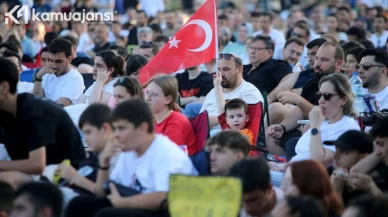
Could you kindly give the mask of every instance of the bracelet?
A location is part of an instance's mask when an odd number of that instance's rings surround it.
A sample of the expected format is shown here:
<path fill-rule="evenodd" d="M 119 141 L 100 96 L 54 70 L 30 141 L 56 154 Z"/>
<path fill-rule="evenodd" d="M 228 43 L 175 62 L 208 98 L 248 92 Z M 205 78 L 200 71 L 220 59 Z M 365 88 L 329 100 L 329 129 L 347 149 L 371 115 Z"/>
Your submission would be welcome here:
<path fill-rule="evenodd" d="M 283 129 L 284 133 L 288 132 L 286 131 L 286 127 L 284 125 L 280 124 L 279 124 Z"/>
<path fill-rule="evenodd" d="M 103 167 L 99 166 L 98 168 L 99 170 L 108 171 L 110 167 L 111 166 Z"/>

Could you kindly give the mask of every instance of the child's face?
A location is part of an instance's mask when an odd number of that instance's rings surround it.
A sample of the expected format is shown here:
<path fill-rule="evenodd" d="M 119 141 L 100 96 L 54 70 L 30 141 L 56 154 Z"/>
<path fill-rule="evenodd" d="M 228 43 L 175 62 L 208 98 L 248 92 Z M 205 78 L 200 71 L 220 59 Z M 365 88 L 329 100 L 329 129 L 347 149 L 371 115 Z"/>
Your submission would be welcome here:
<path fill-rule="evenodd" d="M 87 143 L 90 150 L 90 151 L 95 152 L 101 152 L 104 148 L 106 141 L 106 132 L 102 126 L 100 130 L 96 127 L 89 124 L 85 123 L 82 129 L 82 131 L 84 135 L 84 139 L 86 143 Z"/>
<path fill-rule="evenodd" d="M 226 110 L 226 116 L 227 122 L 230 128 L 236 130 L 240 130 L 244 129 L 246 124 L 249 120 L 249 115 L 247 115 L 244 109 L 245 108 L 240 108 L 236 109 Z"/>

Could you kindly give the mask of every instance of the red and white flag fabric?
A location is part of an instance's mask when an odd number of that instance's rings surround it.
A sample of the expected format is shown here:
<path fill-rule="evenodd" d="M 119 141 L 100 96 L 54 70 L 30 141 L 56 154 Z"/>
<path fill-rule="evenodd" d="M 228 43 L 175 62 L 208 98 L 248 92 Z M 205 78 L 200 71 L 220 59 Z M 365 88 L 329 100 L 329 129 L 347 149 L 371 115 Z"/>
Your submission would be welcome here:
<path fill-rule="evenodd" d="M 139 75 L 139 79 L 140 83 L 144 84 L 156 74 L 170 74 L 186 68 L 196 66 L 210 61 L 216 57 L 217 34 L 216 31 L 216 0 L 207 0 L 201 7 L 177 32 L 155 57 L 145 66 L 142 69 Z"/>

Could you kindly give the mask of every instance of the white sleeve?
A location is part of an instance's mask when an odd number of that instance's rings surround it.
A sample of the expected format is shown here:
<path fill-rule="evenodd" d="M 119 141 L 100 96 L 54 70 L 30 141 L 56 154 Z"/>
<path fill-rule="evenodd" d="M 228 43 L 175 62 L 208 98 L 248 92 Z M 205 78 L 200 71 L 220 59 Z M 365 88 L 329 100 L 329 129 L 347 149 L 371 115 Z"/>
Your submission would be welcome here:
<path fill-rule="evenodd" d="M 248 82 L 247 87 L 242 93 L 244 93 L 243 94 L 241 98 L 248 104 L 255 104 L 259 102 L 264 102 L 264 101 L 263 97 L 261 93 L 256 87 L 249 83 Z"/>
<path fill-rule="evenodd" d="M 82 94 L 88 97 L 90 97 L 91 94 L 94 86 L 95 82 L 84 92 L 86 93 Z"/>
<path fill-rule="evenodd" d="M 73 104 L 77 102 L 78 98 L 83 94 L 84 87 L 85 88 L 82 76 L 80 80 L 78 77 L 76 77 L 74 78 L 69 79 L 62 91 L 60 95 L 60 97 L 66 98 L 70 99 L 70 100 Z"/>

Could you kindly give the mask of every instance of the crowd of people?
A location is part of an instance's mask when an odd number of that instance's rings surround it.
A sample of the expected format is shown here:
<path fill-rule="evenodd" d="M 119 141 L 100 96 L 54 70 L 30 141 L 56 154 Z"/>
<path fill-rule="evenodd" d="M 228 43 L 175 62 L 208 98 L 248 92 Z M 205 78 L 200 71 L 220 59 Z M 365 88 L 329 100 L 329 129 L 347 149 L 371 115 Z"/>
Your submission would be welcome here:
<path fill-rule="evenodd" d="M 170 11 L 163 0 L 124 1 L 120 0 L 57 0 L 17 1 L 0 2 L 0 216 L 22 217 L 41 216 L 47 217 L 170 216 L 168 205 L 169 179 L 171 174 L 229 177 L 241 179 L 242 191 L 240 217 L 288 216 L 311 217 L 349 217 L 388 216 L 388 160 L 388 118 L 381 115 L 366 127 L 362 122 L 364 114 L 356 110 L 356 96 L 350 80 L 354 74 L 361 79 L 364 93 L 375 98 L 376 114 L 388 108 L 388 0 L 276 1 L 217 1 L 218 56 L 209 62 L 166 75 L 155 75 L 145 85 L 138 81 L 141 69 L 153 59 L 204 1 L 182 1 L 182 9 Z M 16 20 L 20 23 L 5 22 L 5 14 L 20 3 L 39 12 L 116 12 L 112 22 L 66 22 L 44 21 L 25 22 L 23 15 Z M 208 136 L 201 138 L 203 129 Z"/>

